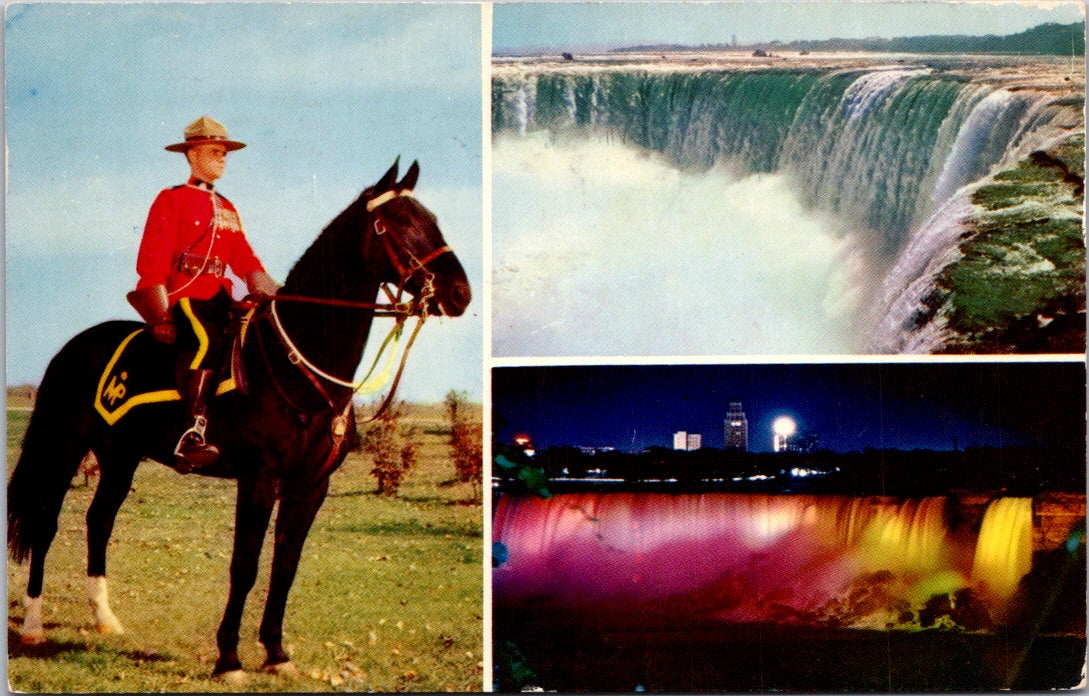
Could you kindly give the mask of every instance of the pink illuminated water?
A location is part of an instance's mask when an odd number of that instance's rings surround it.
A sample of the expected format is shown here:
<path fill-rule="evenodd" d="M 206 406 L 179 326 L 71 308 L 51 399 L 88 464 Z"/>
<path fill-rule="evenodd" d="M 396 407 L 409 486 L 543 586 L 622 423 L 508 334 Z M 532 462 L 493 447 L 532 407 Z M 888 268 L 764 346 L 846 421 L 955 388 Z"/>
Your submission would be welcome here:
<path fill-rule="evenodd" d="M 637 614 L 644 612 L 741 622 L 768 621 L 865 626 L 914 621 L 912 613 L 933 597 L 970 587 L 981 596 L 1007 598 L 1031 564 L 1031 499 L 997 500 L 983 520 L 983 531 L 949 528 L 945 497 L 904 500 L 834 496 L 730 494 L 581 493 L 549 498 L 501 496 L 495 513 L 494 538 L 507 547 L 507 561 L 493 572 L 496 603 L 507 606 L 531 604 Z"/>

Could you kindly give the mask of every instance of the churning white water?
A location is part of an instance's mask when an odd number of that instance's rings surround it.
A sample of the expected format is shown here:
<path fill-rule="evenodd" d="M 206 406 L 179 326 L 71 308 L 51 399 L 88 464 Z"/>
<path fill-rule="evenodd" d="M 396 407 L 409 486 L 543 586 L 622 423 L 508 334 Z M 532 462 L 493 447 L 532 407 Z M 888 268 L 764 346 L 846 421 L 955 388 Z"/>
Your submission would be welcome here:
<path fill-rule="evenodd" d="M 533 133 L 523 139 L 501 136 L 494 141 L 493 196 L 493 351 L 496 356 L 622 355 L 823 354 L 852 352 L 857 348 L 856 323 L 861 303 L 860 288 L 873 286 L 852 239 L 802 205 L 785 176 L 774 173 L 736 177 L 721 169 L 699 174 L 685 173 L 633 147 L 592 138 L 553 142 L 545 133 Z"/>

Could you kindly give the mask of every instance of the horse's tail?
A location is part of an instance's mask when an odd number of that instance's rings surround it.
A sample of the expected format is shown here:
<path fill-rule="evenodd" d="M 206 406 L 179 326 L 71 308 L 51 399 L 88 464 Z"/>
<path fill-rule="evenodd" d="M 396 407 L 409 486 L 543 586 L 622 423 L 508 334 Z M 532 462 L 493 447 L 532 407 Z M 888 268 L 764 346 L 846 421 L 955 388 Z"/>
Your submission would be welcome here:
<path fill-rule="evenodd" d="M 50 540 L 54 535 L 63 500 L 82 459 L 89 449 L 89 419 L 81 416 L 88 411 L 89 398 L 80 399 L 72 391 L 76 353 L 70 344 L 53 359 L 43 378 L 23 441 L 20 457 L 9 481 L 7 503 L 8 547 L 12 559 L 20 564 L 28 559 L 36 540 Z"/>

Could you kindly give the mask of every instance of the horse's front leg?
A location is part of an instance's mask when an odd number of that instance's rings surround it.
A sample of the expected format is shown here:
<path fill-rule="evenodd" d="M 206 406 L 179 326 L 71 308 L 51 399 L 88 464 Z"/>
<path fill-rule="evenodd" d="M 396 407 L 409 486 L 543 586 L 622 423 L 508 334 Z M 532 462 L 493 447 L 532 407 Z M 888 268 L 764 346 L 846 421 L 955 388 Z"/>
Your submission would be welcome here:
<path fill-rule="evenodd" d="M 288 594 L 296 573 L 305 539 L 328 490 L 328 479 L 324 479 L 311 487 L 284 485 L 287 491 L 281 500 L 276 522 L 274 552 L 269 591 L 259 633 L 260 640 L 267 650 L 266 669 L 275 673 L 290 674 L 295 670 L 282 646 L 282 627 Z"/>
<path fill-rule="evenodd" d="M 237 495 L 234 545 L 230 570 L 230 587 L 228 600 L 222 620 L 217 633 L 217 645 L 220 653 L 212 676 L 228 676 L 232 673 L 240 673 L 242 668 L 237 652 L 240 625 L 247 596 L 255 583 L 262 544 L 276 496 L 275 483 L 263 479 L 239 478 Z"/>
<path fill-rule="evenodd" d="M 119 509 L 127 496 L 140 459 L 139 454 L 124 454 L 103 450 L 98 457 L 100 472 L 100 479 L 93 499 L 86 514 L 88 555 L 87 568 L 89 598 L 94 612 L 96 630 L 102 633 L 118 634 L 123 632 L 123 627 L 109 606 L 106 576 L 106 561 L 107 547 Z"/>

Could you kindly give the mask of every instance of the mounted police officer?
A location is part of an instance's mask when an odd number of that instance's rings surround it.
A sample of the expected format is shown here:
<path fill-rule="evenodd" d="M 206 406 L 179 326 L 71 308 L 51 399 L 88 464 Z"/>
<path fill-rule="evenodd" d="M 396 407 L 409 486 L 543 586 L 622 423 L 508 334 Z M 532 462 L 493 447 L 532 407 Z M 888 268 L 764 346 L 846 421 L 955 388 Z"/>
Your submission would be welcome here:
<path fill-rule="evenodd" d="M 137 258 L 138 284 L 127 298 L 151 327 L 154 338 L 165 343 L 178 343 L 185 369 L 179 387 L 193 423 L 182 435 L 175 449 L 178 471 L 188 471 L 212 464 L 220 454 L 218 448 L 205 440 L 207 400 L 215 388 L 215 376 L 223 364 L 228 348 L 232 282 L 224 273 L 228 269 L 245 280 L 249 293 L 270 295 L 279 290 L 247 242 L 237 210 L 232 203 L 214 190 L 214 182 L 223 175 L 227 153 L 243 148 L 246 144 L 229 139 L 224 126 L 207 116 L 200 117 L 184 130 L 185 141 L 167 146 L 166 150 L 185 154 L 192 174 L 186 183 L 161 191 L 151 206 Z"/>

